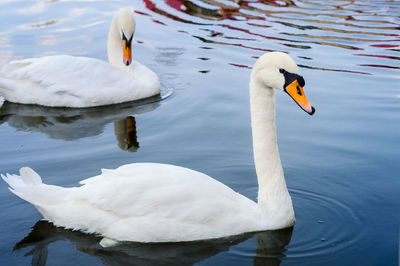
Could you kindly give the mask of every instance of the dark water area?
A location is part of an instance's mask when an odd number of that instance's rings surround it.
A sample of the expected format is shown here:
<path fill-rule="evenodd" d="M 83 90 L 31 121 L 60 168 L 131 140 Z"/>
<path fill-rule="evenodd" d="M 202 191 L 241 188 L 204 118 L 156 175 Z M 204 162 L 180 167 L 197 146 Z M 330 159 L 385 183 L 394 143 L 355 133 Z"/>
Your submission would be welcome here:
<path fill-rule="evenodd" d="M 5 183 L 0 184 L 1 236 L 0 265 L 306 265 L 399 265 L 400 191 L 400 5 L 399 1 L 311 1 L 243 1 L 215 0 L 183 1 L 174 0 L 158 1 L 4 1 L 0 3 L 0 66 L 11 60 L 54 54 L 82 55 L 107 60 L 106 48 L 108 27 L 114 12 L 121 7 L 135 7 L 137 23 L 132 57 L 156 71 L 163 85 L 162 98 L 99 108 L 80 109 L 46 108 L 5 103 L 0 110 L 0 173 L 16 173 L 21 166 L 30 166 L 41 175 L 45 183 L 69 187 L 76 186 L 80 180 L 100 173 L 100 168 L 115 168 L 123 164 L 138 162 L 155 162 L 175 164 L 204 172 L 251 199 L 256 200 L 257 184 L 252 151 L 248 86 L 251 68 L 258 57 L 268 51 L 283 51 L 289 53 L 298 64 L 306 82 L 305 93 L 316 108 L 314 116 L 307 115 L 283 93 L 276 92 L 277 128 L 279 149 L 287 183 L 296 214 L 296 222 L 293 228 L 276 231 L 252 233 L 225 239 L 176 244 L 152 244 L 128 243 L 112 248 L 100 248 L 98 237 L 55 227 L 40 220 L 41 216 L 33 207 L 10 193 Z"/>

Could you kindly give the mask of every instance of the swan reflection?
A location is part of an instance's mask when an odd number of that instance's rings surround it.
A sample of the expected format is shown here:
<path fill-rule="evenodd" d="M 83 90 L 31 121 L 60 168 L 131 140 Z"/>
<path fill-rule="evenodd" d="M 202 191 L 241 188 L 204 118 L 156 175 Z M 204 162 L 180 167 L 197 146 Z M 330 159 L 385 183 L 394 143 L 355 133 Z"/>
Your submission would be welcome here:
<path fill-rule="evenodd" d="M 88 108 L 52 108 L 34 105 L 25 105 L 6 102 L 0 109 L 0 123 L 7 122 L 10 126 L 23 131 L 39 132 L 47 135 L 49 138 L 70 141 L 82 138 L 95 136 L 102 133 L 106 124 L 114 122 L 114 131 L 120 148 L 127 151 L 136 151 L 139 146 L 136 133 L 136 123 L 135 119 L 132 115 L 145 113 L 153 110 L 160 106 L 161 97 L 157 96 L 145 100 L 109 106 Z"/>
<path fill-rule="evenodd" d="M 137 136 L 136 123 L 135 117 L 129 116 L 128 117 L 114 120 L 114 131 L 118 142 L 118 146 L 123 150 L 134 152 L 139 148 L 139 144 L 137 140 Z"/>
<path fill-rule="evenodd" d="M 289 228 L 275 231 L 269 231 L 254 233 L 250 233 L 232 237 L 214 240 L 189 242 L 183 243 L 171 243 L 145 244 L 136 242 L 123 244 L 108 248 L 103 248 L 98 244 L 101 238 L 94 235 L 85 234 L 78 231 L 67 230 L 53 225 L 46 221 L 41 220 L 36 223 L 30 233 L 22 240 L 14 246 L 14 250 L 26 249 L 30 248 L 25 254 L 25 256 L 32 256 L 31 265 L 46 265 L 48 255 L 49 251 L 48 246 L 54 242 L 59 241 L 68 241 L 72 243 L 78 251 L 97 257 L 106 265 L 190 265 L 200 262 L 221 252 L 229 250 L 229 248 L 253 237 L 257 237 L 257 249 L 255 250 L 254 265 L 279 265 L 284 254 L 285 248 L 290 243 L 293 228 Z"/>

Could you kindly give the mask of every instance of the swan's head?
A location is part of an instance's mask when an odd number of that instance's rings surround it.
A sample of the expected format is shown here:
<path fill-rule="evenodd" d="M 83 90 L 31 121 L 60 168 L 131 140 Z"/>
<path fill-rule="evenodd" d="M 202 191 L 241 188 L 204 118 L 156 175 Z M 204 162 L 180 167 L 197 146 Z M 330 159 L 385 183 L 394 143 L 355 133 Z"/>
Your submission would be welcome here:
<path fill-rule="evenodd" d="M 122 56 L 123 64 L 127 66 L 131 64 L 132 60 L 132 45 L 133 37 L 135 30 L 136 22 L 134 16 L 133 10 L 125 8 L 121 9 L 115 14 L 112 26 L 117 33 L 116 37 L 114 38 L 119 38 L 119 43 L 122 47 Z"/>
<path fill-rule="evenodd" d="M 311 115 L 315 113 L 315 109 L 305 96 L 303 88 L 306 83 L 301 75 L 297 65 L 294 61 L 288 54 L 280 52 L 271 52 L 265 54 L 258 59 L 254 66 L 252 73 L 252 80 L 261 84 L 266 88 L 276 88 L 284 91 L 305 111 Z"/>

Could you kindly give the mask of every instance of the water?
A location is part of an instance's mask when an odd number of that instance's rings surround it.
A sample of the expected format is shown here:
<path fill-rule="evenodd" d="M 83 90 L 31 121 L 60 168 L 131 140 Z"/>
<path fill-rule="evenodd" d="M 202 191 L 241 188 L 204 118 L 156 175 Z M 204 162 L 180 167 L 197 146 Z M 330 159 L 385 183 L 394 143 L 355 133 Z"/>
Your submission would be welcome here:
<path fill-rule="evenodd" d="M 278 265 L 398 265 L 400 202 L 399 152 L 400 148 L 400 37 L 400 4 L 393 1 L 213 1 L 127 1 L 1 1 L 0 6 L 0 65 L 12 59 L 55 54 L 83 55 L 106 60 L 106 40 L 109 23 L 115 10 L 123 6 L 135 6 L 137 26 L 133 51 L 136 59 L 152 68 L 162 79 L 164 97 L 172 88 L 173 94 L 163 100 L 154 99 L 111 107 L 82 110 L 67 110 L 5 104 L 0 111 L 0 171 L 13 173 L 26 164 L 38 171 L 46 183 L 65 186 L 76 186 L 79 180 L 99 173 L 100 168 L 114 168 L 127 163 L 149 161 L 176 164 L 204 172 L 252 199 L 256 200 L 257 186 L 252 154 L 248 88 L 250 69 L 257 57 L 270 50 L 286 51 L 296 60 L 306 81 L 306 94 L 316 108 L 316 114 L 312 117 L 304 113 L 284 93 L 277 93 L 277 123 L 279 148 L 287 182 L 296 213 L 296 222 L 293 228 L 272 232 L 265 232 L 214 241 L 203 241 L 187 244 L 144 245 L 133 243 L 109 249 L 100 249 L 97 237 L 61 229 L 39 221 L 41 217 L 33 207 L 11 194 L 4 183 L 0 187 L 1 228 L 0 265 L 130 265 L 176 264 L 181 265 Z"/>

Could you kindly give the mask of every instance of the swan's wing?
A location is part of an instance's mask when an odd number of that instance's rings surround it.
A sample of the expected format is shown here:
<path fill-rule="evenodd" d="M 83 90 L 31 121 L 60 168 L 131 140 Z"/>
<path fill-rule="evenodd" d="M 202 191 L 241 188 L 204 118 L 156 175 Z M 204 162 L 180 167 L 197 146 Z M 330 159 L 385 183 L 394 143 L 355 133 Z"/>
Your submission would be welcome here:
<path fill-rule="evenodd" d="M 2 69 L 0 75 L 0 92 L 8 101 L 30 104 L 37 104 L 51 106 L 86 107 L 118 103 L 151 96 L 147 94 L 155 93 L 144 86 L 147 85 L 142 82 L 133 78 L 122 71 L 101 60 L 85 57 L 77 57 L 61 55 L 12 61 Z"/>
<path fill-rule="evenodd" d="M 118 218 L 115 225 L 107 229 L 109 234 L 114 235 L 124 231 L 119 229 L 126 227 L 128 232 L 136 231 L 131 234 L 137 238 L 128 240 L 152 241 L 204 239 L 203 229 L 212 237 L 216 237 L 228 230 L 227 236 L 233 232 L 241 233 L 241 226 L 249 227 L 248 223 L 254 223 L 254 216 L 246 217 L 246 215 L 257 213 L 258 209 L 256 203 L 241 195 L 214 179 L 204 174 L 185 168 L 170 165 L 156 164 L 131 164 L 112 170 L 104 171 L 103 174 L 83 181 L 85 185 L 80 188 L 76 198 L 79 202 L 85 202 L 92 206 Z M 119 236 L 115 239 L 120 239 L 127 236 Z M 245 212 L 243 219 L 239 218 Z"/>
<path fill-rule="evenodd" d="M 174 208 L 178 209 L 186 205 L 194 205 L 192 201 L 202 200 L 205 201 L 221 201 L 222 199 L 235 201 L 242 198 L 249 200 L 218 181 L 202 173 L 189 169 L 172 165 L 149 163 L 138 163 L 123 166 L 114 170 L 107 170 L 103 169 L 101 175 L 81 181 L 85 185 L 80 188 L 81 197 L 97 207 L 105 210 L 114 212 L 122 217 L 128 217 L 132 215 L 141 215 L 156 210 L 162 210 L 169 209 L 169 213 L 165 213 L 165 215 L 178 215 L 180 211 L 173 211 Z"/>

